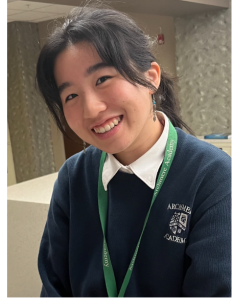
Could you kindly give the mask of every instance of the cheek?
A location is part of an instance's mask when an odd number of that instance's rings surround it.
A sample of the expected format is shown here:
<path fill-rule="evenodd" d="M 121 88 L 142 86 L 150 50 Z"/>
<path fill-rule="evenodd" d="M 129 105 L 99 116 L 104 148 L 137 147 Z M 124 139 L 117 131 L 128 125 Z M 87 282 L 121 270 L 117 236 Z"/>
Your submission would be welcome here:
<path fill-rule="evenodd" d="M 136 98 L 138 97 L 135 89 L 132 85 L 124 81 L 123 80 L 120 84 L 116 85 L 112 91 L 111 95 L 112 99 L 112 103 L 121 108 L 124 109 L 129 112 L 137 108 L 135 107 L 137 100 Z"/>
<path fill-rule="evenodd" d="M 80 110 L 76 109 L 75 108 L 70 106 L 71 107 L 68 107 L 64 108 L 64 112 L 65 118 L 70 128 L 71 128 L 75 133 L 78 128 L 81 128 L 81 123 L 82 123 Z"/>

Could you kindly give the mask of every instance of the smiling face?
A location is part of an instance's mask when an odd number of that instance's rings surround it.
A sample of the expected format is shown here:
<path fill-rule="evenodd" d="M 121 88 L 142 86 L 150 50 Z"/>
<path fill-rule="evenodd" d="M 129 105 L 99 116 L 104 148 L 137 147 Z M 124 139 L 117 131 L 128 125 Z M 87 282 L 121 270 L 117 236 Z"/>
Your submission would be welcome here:
<path fill-rule="evenodd" d="M 151 92 L 147 88 L 140 86 L 134 86 L 122 77 L 116 69 L 103 63 L 92 44 L 82 42 L 68 47 L 58 56 L 55 63 L 54 73 L 62 102 L 64 114 L 68 124 L 73 131 L 82 139 L 88 143 L 108 153 L 115 154 L 122 158 L 124 154 L 131 157 L 137 153 L 138 158 L 139 153 L 146 152 L 154 143 L 160 133 L 160 125 L 159 121 L 153 122 Z M 154 82 L 155 86 L 159 85 L 160 75 L 160 70 L 158 64 L 152 63 L 155 64 L 147 74 Z"/>

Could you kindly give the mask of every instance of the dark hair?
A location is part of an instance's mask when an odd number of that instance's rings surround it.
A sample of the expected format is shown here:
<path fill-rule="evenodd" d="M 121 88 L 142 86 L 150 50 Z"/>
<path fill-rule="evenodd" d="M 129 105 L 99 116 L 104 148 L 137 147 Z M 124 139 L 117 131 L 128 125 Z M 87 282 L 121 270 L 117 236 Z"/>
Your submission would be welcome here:
<path fill-rule="evenodd" d="M 57 56 L 66 48 L 71 45 L 84 41 L 91 43 L 95 48 L 102 61 L 112 66 L 127 80 L 133 84 L 138 84 L 147 87 L 155 92 L 155 97 L 157 110 L 163 111 L 168 117 L 174 126 L 180 128 L 184 127 L 191 133 L 193 133 L 189 127 L 182 121 L 179 115 L 179 106 L 175 84 L 175 80 L 161 69 L 161 81 L 158 90 L 146 79 L 144 73 L 149 70 L 152 62 L 157 62 L 151 51 L 154 41 L 139 28 L 132 19 L 125 14 L 108 8 L 97 8 L 88 5 L 83 7 L 76 8 L 71 11 L 67 17 L 62 27 L 58 27 L 54 31 L 48 38 L 40 53 L 37 65 L 37 71 L 36 78 L 39 89 L 52 115 L 61 131 L 66 134 L 67 123 L 64 116 L 62 104 L 54 76 L 54 66 Z"/>

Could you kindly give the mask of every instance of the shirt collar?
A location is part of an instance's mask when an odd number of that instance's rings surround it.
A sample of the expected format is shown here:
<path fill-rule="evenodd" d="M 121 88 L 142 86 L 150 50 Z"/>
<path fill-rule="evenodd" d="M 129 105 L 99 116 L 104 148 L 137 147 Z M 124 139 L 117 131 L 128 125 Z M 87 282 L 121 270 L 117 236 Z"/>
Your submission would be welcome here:
<path fill-rule="evenodd" d="M 119 171 L 127 173 L 134 174 L 139 178 L 152 189 L 154 189 L 157 175 L 158 171 L 163 160 L 167 141 L 168 137 L 169 127 L 169 122 L 167 116 L 162 112 L 157 112 L 161 118 L 164 118 L 164 129 L 160 137 L 156 143 L 143 155 L 131 164 L 127 166 L 122 165 L 112 154 L 107 154 L 103 169 L 102 176 L 102 180 L 104 188 L 107 192 L 107 186 L 110 181 L 116 174 Z"/>

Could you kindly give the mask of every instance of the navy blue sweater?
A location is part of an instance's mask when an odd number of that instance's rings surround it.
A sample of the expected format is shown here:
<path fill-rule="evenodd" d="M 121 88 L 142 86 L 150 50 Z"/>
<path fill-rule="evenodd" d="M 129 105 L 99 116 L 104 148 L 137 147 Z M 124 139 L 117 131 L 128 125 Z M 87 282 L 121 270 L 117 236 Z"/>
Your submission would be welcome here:
<path fill-rule="evenodd" d="M 230 157 L 219 149 L 177 129 L 178 139 L 176 154 L 169 173 L 153 206 L 142 239 L 132 275 L 124 297 L 195 297 L 230 296 L 231 269 L 230 265 L 231 255 L 230 201 L 231 163 Z M 41 296 L 46 297 L 107 297 L 102 264 L 102 254 L 103 236 L 99 217 L 97 193 L 99 167 L 101 151 L 91 146 L 83 153 L 79 153 L 68 159 L 59 171 L 58 179 L 55 183 L 47 220 L 40 247 L 38 262 L 38 266 L 43 286 Z M 119 291 L 140 235 L 146 214 L 152 199 L 153 191 L 135 175 L 118 172 L 108 185 L 109 201 L 106 239 Z"/>

